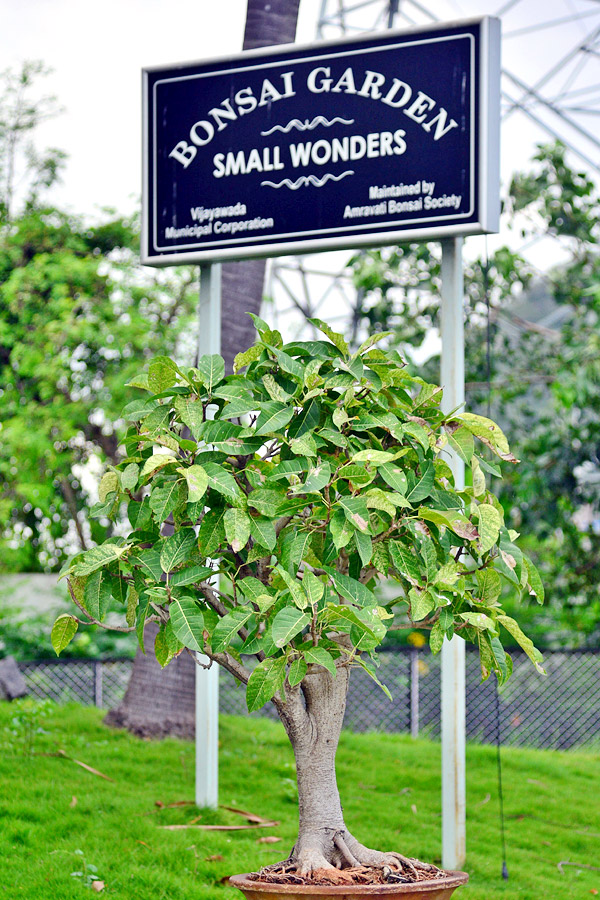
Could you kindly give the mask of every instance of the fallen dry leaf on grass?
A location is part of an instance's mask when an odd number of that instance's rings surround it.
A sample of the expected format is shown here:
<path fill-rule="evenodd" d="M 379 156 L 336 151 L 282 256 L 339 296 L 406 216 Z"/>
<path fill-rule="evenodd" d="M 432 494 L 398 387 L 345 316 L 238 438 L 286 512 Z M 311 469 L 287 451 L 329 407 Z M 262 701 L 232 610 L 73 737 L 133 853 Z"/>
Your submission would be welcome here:
<path fill-rule="evenodd" d="M 100 892 L 104 890 L 105 886 L 105 881 L 96 880 L 91 883 L 91 885 L 92 889 L 96 892 Z"/>
<path fill-rule="evenodd" d="M 415 804 L 411 804 L 411 810 L 415 815 L 419 814 L 417 812 L 417 807 Z"/>
<path fill-rule="evenodd" d="M 271 844 L 281 842 L 282 838 L 272 835 L 268 836 L 264 836 L 255 841 L 260 844 Z"/>
<path fill-rule="evenodd" d="M 192 805 L 192 806 L 196 805 L 194 801 L 177 801 L 170 803 L 166 804 L 159 800 L 155 802 L 155 806 L 161 809 L 164 808 L 174 808 L 187 806 Z"/>
<path fill-rule="evenodd" d="M 215 854 L 205 858 L 205 861 L 219 861 L 223 860 L 223 856 L 219 854 Z"/>
<path fill-rule="evenodd" d="M 143 841 L 138 839 L 136 842 L 142 845 L 148 849 L 150 850 L 152 849 L 148 844 Z"/>
<path fill-rule="evenodd" d="M 49 754 L 47 755 L 63 757 L 73 762 L 92 774 L 114 783 L 114 779 L 113 779 L 85 763 L 69 756 L 64 750 L 60 750 L 55 754 Z"/>
<path fill-rule="evenodd" d="M 271 821 L 270 820 L 256 814 L 239 809 L 231 807 L 225 806 L 221 806 L 221 808 L 227 811 L 237 814 L 246 818 L 249 822 L 257 824 L 265 824 Z"/>
<path fill-rule="evenodd" d="M 74 794 L 69 804 L 69 807 L 72 809 L 76 807 L 78 801 L 76 796 Z"/>
<path fill-rule="evenodd" d="M 180 830 L 193 829 L 211 831 L 228 831 L 251 830 L 266 827 L 275 827 L 280 825 L 280 821 L 265 821 L 259 824 L 245 825 L 208 825 L 186 824 L 179 824 L 163 826 L 157 826 L 164 830 L 169 830 L 176 831 Z"/>

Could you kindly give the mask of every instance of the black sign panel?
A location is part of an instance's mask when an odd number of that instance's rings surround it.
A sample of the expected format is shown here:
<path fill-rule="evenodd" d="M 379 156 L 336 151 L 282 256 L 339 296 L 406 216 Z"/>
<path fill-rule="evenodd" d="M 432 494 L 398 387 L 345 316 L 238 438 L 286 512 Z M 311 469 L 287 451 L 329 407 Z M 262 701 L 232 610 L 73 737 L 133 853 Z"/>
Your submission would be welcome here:
<path fill-rule="evenodd" d="M 162 265 L 359 246 L 498 230 L 499 20 L 485 18 L 416 32 L 390 33 L 356 40 L 248 53 L 228 59 L 144 71 L 144 263 Z"/>

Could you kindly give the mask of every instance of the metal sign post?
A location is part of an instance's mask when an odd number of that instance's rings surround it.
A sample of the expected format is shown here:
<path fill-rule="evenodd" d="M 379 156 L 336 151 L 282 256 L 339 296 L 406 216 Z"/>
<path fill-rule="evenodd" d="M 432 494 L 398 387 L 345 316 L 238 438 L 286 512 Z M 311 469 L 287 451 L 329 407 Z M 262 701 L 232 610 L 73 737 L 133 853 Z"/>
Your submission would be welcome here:
<path fill-rule="evenodd" d="M 218 804 L 218 743 L 219 667 L 214 663 L 209 670 L 196 665 L 196 714 L 195 727 L 196 761 L 195 801 L 197 806 L 216 808 Z M 200 275 L 198 357 L 220 353 L 221 345 L 221 263 L 200 266 Z M 201 654 L 197 654 L 199 661 L 205 664 L 209 664 L 209 658 Z"/>
<path fill-rule="evenodd" d="M 444 641 L 441 654 L 441 729 L 442 751 L 442 866 L 450 870 L 460 869 L 464 863 L 466 849 L 465 808 L 465 641 L 456 636 L 450 641 Z M 441 363 L 441 384 L 443 388 L 443 411 L 448 412 L 464 405 L 464 348 L 462 238 L 442 240 Z M 454 451 L 449 451 L 449 463 L 452 469 L 457 489 L 463 488 L 465 482 L 464 463 Z"/>

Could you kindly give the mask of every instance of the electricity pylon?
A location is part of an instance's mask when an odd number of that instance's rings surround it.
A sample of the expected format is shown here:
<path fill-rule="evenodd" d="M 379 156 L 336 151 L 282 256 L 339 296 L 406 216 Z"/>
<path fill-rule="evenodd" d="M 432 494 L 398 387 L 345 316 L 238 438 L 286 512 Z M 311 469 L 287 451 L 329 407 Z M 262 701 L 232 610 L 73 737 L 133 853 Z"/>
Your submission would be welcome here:
<path fill-rule="evenodd" d="M 317 39 L 329 40 L 393 28 L 411 28 L 483 14 L 495 15 L 502 19 L 503 46 L 502 95 L 502 152 L 503 176 L 507 181 L 514 171 L 527 169 L 536 143 L 559 140 L 564 143 L 573 161 L 595 178 L 600 174 L 600 3 L 594 0 L 507 0 L 503 3 L 474 0 L 342 0 L 321 0 L 315 30 Z M 352 253 L 340 252 L 280 258 L 272 262 L 267 294 L 272 300 L 271 316 L 288 336 L 311 333 L 312 328 L 305 320 L 313 316 L 325 318 L 332 324 L 351 322 L 356 339 L 360 338 L 359 325 L 362 297 L 355 291 L 347 265 Z"/>

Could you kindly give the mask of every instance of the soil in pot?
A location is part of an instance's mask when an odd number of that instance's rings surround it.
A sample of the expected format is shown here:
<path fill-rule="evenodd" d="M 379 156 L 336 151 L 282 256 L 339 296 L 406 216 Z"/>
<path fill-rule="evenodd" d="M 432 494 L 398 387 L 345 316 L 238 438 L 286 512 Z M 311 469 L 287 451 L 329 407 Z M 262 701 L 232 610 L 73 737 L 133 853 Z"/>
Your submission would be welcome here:
<path fill-rule="evenodd" d="M 341 900 L 358 900 L 369 897 L 384 897 L 388 900 L 448 900 L 456 888 L 468 881 L 468 875 L 463 872 L 446 872 L 419 862 L 416 867 L 412 867 L 413 860 L 406 860 L 406 864 L 393 869 L 387 866 L 380 868 L 361 866 L 333 870 L 329 869 L 316 870 L 309 875 L 301 876 L 283 864 L 268 867 L 257 873 L 234 876 L 230 879 L 231 884 L 241 890 L 248 900 L 295 900 L 309 897 L 313 900 L 327 900 L 332 897 Z"/>

